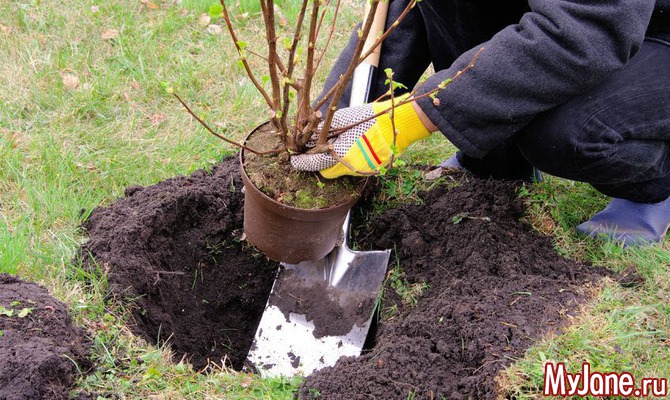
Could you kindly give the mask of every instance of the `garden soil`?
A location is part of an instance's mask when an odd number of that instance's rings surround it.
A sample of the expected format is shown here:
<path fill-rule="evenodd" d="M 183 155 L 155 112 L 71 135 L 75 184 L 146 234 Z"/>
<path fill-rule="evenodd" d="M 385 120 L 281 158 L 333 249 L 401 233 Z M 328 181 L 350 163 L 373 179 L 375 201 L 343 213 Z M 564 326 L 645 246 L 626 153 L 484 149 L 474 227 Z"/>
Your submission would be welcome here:
<path fill-rule="evenodd" d="M 0 353 L 0 400 L 65 400 L 80 374 L 88 372 L 93 365 L 88 358 L 90 345 L 83 329 L 74 325 L 67 311 L 67 306 L 50 295 L 45 288 L 6 274 L 0 274 Z"/>
<path fill-rule="evenodd" d="M 376 216 L 363 212 L 354 219 L 352 235 L 361 249 L 394 249 L 392 280 L 414 290 L 414 302 L 405 301 L 391 286 L 385 289 L 381 313 L 386 316 L 378 325 L 369 352 L 358 358 L 348 358 L 307 378 L 296 395 L 305 399 L 318 395 L 320 399 L 363 398 L 405 399 L 412 394 L 417 398 L 494 399 L 497 395 L 496 376 L 542 336 L 559 332 L 579 310 L 605 272 L 558 256 L 550 240 L 520 221 L 524 207 L 515 194 L 519 184 L 475 179 L 458 173 L 449 180 L 458 184 L 441 185 L 422 195 L 419 204 L 399 206 Z M 91 238 L 79 251 L 85 265 L 107 275 L 112 296 L 132 306 L 134 331 L 151 343 L 169 343 L 178 360 L 184 357 L 200 370 L 215 362 L 241 370 L 249 367 L 245 360 L 279 266 L 246 244 L 241 231 L 243 198 L 237 160 L 233 156 L 212 169 L 170 179 L 150 187 L 129 187 L 124 197 L 107 206 L 95 209 L 84 224 Z"/>

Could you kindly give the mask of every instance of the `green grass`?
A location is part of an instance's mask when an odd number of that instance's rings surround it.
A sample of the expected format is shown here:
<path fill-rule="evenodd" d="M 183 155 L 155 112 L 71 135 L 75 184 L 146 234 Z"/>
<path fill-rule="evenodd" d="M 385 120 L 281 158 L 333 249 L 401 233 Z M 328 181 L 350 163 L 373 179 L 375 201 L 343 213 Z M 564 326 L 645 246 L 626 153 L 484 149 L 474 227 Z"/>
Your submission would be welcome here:
<path fill-rule="evenodd" d="M 104 205 L 123 195 L 124 188 L 130 185 L 146 185 L 212 165 L 237 150 L 208 134 L 164 89 L 173 86 L 192 106 L 221 132 L 238 140 L 251 128 L 266 119 L 261 99 L 238 65 L 229 36 L 209 34 L 198 18 L 216 1 L 185 0 L 178 4 L 156 0 L 157 10 L 135 0 L 76 2 L 7 1 L 0 9 L 0 151 L 0 273 L 10 273 L 43 284 L 70 306 L 76 321 L 88 329 L 94 340 L 93 357 L 98 369 L 79 383 L 79 389 L 137 399 L 156 398 L 291 398 L 297 381 L 266 380 L 222 369 L 206 376 L 171 358 L 169 351 L 138 339 L 127 330 L 128 313 L 118 305 L 105 300 L 105 282 L 86 273 L 71 262 L 79 245 L 85 240 L 79 226 L 95 207 Z M 248 0 L 232 7 L 251 14 L 238 20 L 241 35 L 258 38 L 260 29 L 253 21 L 255 1 Z M 294 16 L 294 2 L 282 2 L 282 11 L 290 21 Z M 344 13 L 341 22 L 350 27 L 355 21 L 353 12 Z M 331 49 L 330 60 L 337 49 Z"/>
<path fill-rule="evenodd" d="M 670 305 L 670 247 L 667 239 L 659 246 L 625 249 L 615 243 L 586 240 L 574 234 L 573 227 L 601 208 L 608 200 L 586 185 L 550 177 L 536 186 L 527 195 L 530 213 L 528 219 L 537 229 L 554 236 L 557 251 L 567 257 L 586 260 L 616 272 L 623 272 L 632 268 L 645 280 L 640 286 L 625 287 L 608 278 L 600 287 L 594 288 L 595 298 L 583 307 L 582 313 L 574 318 L 573 324 L 562 334 L 545 338 L 527 352 L 526 356 L 500 375 L 501 386 L 510 394 L 519 399 L 532 399 L 541 397 L 543 384 L 543 365 L 545 361 L 564 362 L 569 372 L 579 372 L 583 362 L 590 362 L 592 370 L 602 372 L 631 372 L 638 383 L 643 377 L 670 378 Z"/>
<path fill-rule="evenodd" d="M 262 100 L 236 62 L 232 44 L 226 35 L 212 35 L 198 22 L 213 0 L 154 1 L 157 10 L 135 0 L 77 2 L 73 1 L 5 0 L 0 8 L 0 240 L 0 271 L 41 283 L 69 305 L 75 320 L 89 331 L 94 339 L 93 357 L 98 369 L 78 383 L 77 390 L 115 394 L 128 399 L 291 398 L 298 381 L 270 380 L 222 369 L 204 376 L 171 356 L 169 351 L 135 337 L 127 328 L 129 313 L 118 304 L 106 300 L 104 274 L 92 276 L 70 261 L 85 238 L 79 226 L 95 207 L 115 201 L 129 185 L 149 185 L 174 176 L 210 166 L 236 150 L 207 134 L 164 89 L 172 87 L 221 132 L 238 140 L 265 118 Z M 563 360 L 573 369 L 585 359 L 602 370 L 631 371 L 638 379 L 645 376 L 670 377 L 670 294 L 670 242 L 651 248 L 625 251 L 615 245 L 583 240 L 574 234 L 573 227 L 603 206 L 607 200 L 587 186 L 550 177 L 525 194 L 530 210 L 528 219 L 538 230 L 554 236 L 557 251 L 566 256 L 588 260 L 618 272 L 633 264 L 647 280 L 641 287 L 623 289 L 611 281 L 593 290 L 596 296 L 565 334 L 544 339 L 499 377 L 503 390 L 520 398 L 536 398 L 542 381 L 540 372 L 543 360 Z M 455 149 L 439 134 L 412 147 L 403 157 L 408 163 L 433 164 L 447 157 Z M 422 176 L 411 171 L 388 176 L 387 197 L 412 202 L 418 189 L 432 184 L 420 181 Z M 235 20 L 243 39 L 253 44 L 263 33 L 254 20 L 259 2 L 247 0 L 235 2 L 234 8 L 245 15 Z M 345 7 L 340 18 L 341 26 L 327 60 L 332 60 L 358 18 L 359 8 Z M 288 21 L 294 20 L 297 2 L 286 1 L 279 3 Z M 394 290 L 403 291 L 401 276 Z"/>

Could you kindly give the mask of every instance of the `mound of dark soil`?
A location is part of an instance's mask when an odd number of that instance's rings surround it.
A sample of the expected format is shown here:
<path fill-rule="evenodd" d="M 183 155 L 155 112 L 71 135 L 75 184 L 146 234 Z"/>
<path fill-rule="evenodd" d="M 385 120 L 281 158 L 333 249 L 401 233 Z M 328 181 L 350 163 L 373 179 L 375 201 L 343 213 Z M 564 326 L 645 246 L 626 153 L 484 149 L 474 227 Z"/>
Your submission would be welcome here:
<path fill-rule="evenodd" d="M 241 240 L 243 199 L 241 179 L 236 158 L 229 158 L 209 172 L 200 170 L 191 175 L 172 178 L 150 187 L 129 187 L 125 196 L 109 206 L 95 209 L 84 225 L 91 238 L 79 250 L 84 264 L 90 268 L 99 268 L 107 273 L 111 291 L 117 298 L 133 303 L 134 331 L 152 343 L 168 343 L 179 358 L 186 357 L 198 369 L 206 367 L 210 361 L 238 369 L 242 367 L 273 283 L 277 264 L 268 260 Z"/>
<path fill-rule="evenodd" d="M 65 305 L 51 296 L 45 289 L 33 283 L 25 282 L 11 275 L 0 274 L 0 400 L 31 400 L 44 399 L 53 400 L 68 399 L 68 394 L 80 372 L 85 373 L 93 366 L 88 358 L 90 343 L 83 330 L 73 324 Z"/>
<path fill-rule="evenodd" d="M 392 289 L 387 288 L 383 299 L 385 309 L 398 308 L 394 318 L 381 322 L 372 351 L 361 357 L 346 359 L 307 378 L 298 395 L 307 398 L 317 395 L 326 399 L 359 398 L 405 399 L 413 392 L 416 398 L 484 399 L 496 397 L 495 375 L 543 335 L 560 329 L 588 295 L 589 283 L 599 279 L 602 272 L 557 256 L 549 240 L 519 221 L 523 208 L 515 196 L 515 184 L 463 178 L 456 188 L 439 187 L 423 195 L 423 205 L 406 205 L 375 217 L 365 229 L 359 217 L 356 242 L 370 249 L 394 248 L 407 285 L 422 285 L 426 287 L 415 306 L 409 308 Z M 154 343 L 167 341 L 179 356 L 186 356 L 199 369 L 211 361 L 224 360 L 237 370 L 243 366 L 278 266 L 245 245 L 241 237 L 243 196 L 236 158 L 227 159 L 210 172 L 199 171 L 188 177 L 176 177 L 147 188 L 128 188 L 126 197 L 93 212 L 85 225 L 91 238 L 80 250 L 85 264 L 92 268 L 97 264 L 108 276 L 112 294 L 134 304 L 135 331 Z"/>
<path fill-rule="evenodd" d="M 405 306 L 391 289 L 384 298 L 386 308 L 395 305 L 400 311 L 399 315 L 381 323 L 374 348 L 362 357 L 345 359 L 310 376 L 300 389 L 300 397 L 326 399 L 409 398 L 496 399 L 495 376 L 547 332 L 556 331 L 566 323 L 567 316 L 576 314 L 578 304 L 588 296 L 589 283 L 601 278 L 603 272 L 556 255 L 549 238 L 540 235 L 518 220 L 523 209 L 516 196 L 514 184 L 496 181 L 469 180 L 454 188 L 439 187 L 422 195 L 423 204 L 403 206 L 372 219 L 365 243 L 372 248 L 394 248 L 408 285 L 417 284 L 427 287 L 414 308 Z"/>

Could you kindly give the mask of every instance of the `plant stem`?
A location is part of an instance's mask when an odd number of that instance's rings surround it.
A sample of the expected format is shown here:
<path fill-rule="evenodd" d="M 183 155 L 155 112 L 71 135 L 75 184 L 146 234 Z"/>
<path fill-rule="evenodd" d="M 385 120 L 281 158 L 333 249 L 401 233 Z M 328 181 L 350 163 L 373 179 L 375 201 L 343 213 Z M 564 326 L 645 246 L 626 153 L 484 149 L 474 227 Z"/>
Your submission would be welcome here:
<path fill-rule="evenodd" d="M 354 57 L 352 57 L 352 64 L 356 59 L 354 68 L 361 64 L 364 60 L 378 48 L 381 44 L 397 27 L 406 16 L 416 3 L 416 0 L 412 0 L 406 7 L 398 18 L 389 27 L 371 46 L 365 53 L 360 56 L 358 60 Z M 340 85 L 340 81 L 338 81 L 315 105 L 314 109 L 320 109 L 331 97 Z M 368 35 L 364 35 L 361 39 L 365 41 Z M 343 84 L 345 85 L 349 82 L 347 81 Z"/>
<path fill-rule="evenodd" d="M 271 120 L 274 125 L 281 133 L 282 144 L 286 145 L 286 118 L 283 114 L 277 119 L 277 113 L 280 108 L 281 100 L 281 95 L 280 82 L 277 63 L 279 59 L 276 46 L 277 39 L 274 15 L 274 0 L 260 0 L 266 31 L 266 38 L 268 46 L 268 73 L 270 78 L 272 90 L 272 103 L 271 108 L 273 112 Z"/>
<path fill-rule="evenodd" d="M 332 20 L 330 29 L 328 37 L 324 46 L 314 67 L 314 71 L 318 70 L 318 69 L 325 54 L 326 53 L 332 39 L 335 29 L 337 18 L 338 13 L 340 8 L 341 0 L 337 0 L 335 7 L 333 20 Z M 322 25 L 322 21 L 325 15 L 326 9 L 324 8 L 319 25 L 320 26 Z M 330 0 L 327 1 L 330 3 Z M 318 31 L 317 34 L 318 37 Z"/>
<path fill-rule="evenodd" d="M 305 71 L 301 89 L 301 95 L 298 101 L 298 111 L 296 115 L 296 126 L 307 129 L 301 129 L 302 136 L 298 135 L 297 139 L 300 147 L 304 146 L 311 137 L 311 133 L 318 123 L 318 118 L 316 118 L 311 107 L 311 90 L 314 74 L 314 63 L 316 50 L 317 32 L 319 17 L 320 1 L 313 0 L 313 4 L 310 19 L 307 53 Z"/>
<path fill-rule="evenodd" d="M 243 50 L 231 22 L 228 10 L 225 4 L 225 0 L 219 0 L 223 8 L 223 17 L 225 21 L 232 39 L 237 50 L 245 70 L 252 82 L 259 92 L 264 98 L 267 104 L 274 110 L 273 102 L 269 95 L 255 77 L 249 65 Z"/>
<path fill-rule="evenodd" d="M 416 94 L 420 86 L 413 90 L 408 98 L 399 102 L 386 110 L 383 110 L 369 117 L 351 124 L 333 129 L 329 131 L 328 139 L 336 137 L 340 134 L 362 123 L 366 122 L 386 113 L 392 108 L 398 107 L 408 103 L 417 101 L 424 98 L 429 97 L 441 90 L 442 90 L 452 82 L 470 69 L 473 68 L 476 60 L 484 49 L 485 48 L 480 48 L 475 54 L 467 66 L 461 70 L 457 71 L 451 78 L 436 87 L 430 91 L 417 96 Z"/>
<path fill-rule="evenodd" d="M 373 0 L 370 6 L 370 10 L 366 19 L 363 25 L 362 32 L 359 36 L 359 39 L 352 58 L 345 73 L 341 75 L 335 87 L 328 109 L 324 118 L 323 125 L 317 143 L 317 147 L 326 143 L 333 117 L 340 99 L 345 89 L 347 84 L 353 75 L 355 69 L 360 63 L 360 56 L 363 50 L 365 40 L 369 34 L 373 23 L 375 14 L 380 0 Z"/>
<path fill-rule="evenodd" d="M 175 93 L 172 93 L 177 99 L 185 108 L 189 113 L 193 117 L 213 135 L 222 140 L 228 143 L 238 147 L 256 155 L 265 155 L 276 154 L 285 150 L 283 149 L 276 149 L 268 151 L 262 152 L 257 151 L 250 148 L 244 145 L 227 138 L 213 130 L 207 123 L 195 114 L 192 110 L 180 96 Z"/>
<path fill-rule="evenodd" d="M 298 45 L 300 41 L 303 23 L 306 12 L 307 5 L 309 0 L 303 0 L 296 24 L 294 34 L 289 52 L 287 69 L 283 71 L 286 82 L 283 91 L 283 100 L 282 117 L 288 117 L 290 105 L 290 90 L 292 86 L 300 93 L 302 89 L 302 85 L 299 85 L 296 81 L 295 83 L 293 77 L 295 66 L 295 57 Z M 291 139 L 288 144 L 291 151 L 298 151 L 296 143 L 298 126 L 297 120 L 291 135 Z M 284 126 L 288 135 L 289 130 L 288 126 Z"/>

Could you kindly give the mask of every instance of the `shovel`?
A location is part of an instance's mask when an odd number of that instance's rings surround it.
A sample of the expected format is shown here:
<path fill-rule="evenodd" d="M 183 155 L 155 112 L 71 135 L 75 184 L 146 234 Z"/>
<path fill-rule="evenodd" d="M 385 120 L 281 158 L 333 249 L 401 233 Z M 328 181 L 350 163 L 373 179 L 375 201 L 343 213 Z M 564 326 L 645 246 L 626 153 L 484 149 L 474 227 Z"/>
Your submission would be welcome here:
<path fill-rule="evenodd" d="M 262 377 L 289 377 L 297 375 L 306 376 L 319 369 L 333 365 L 343 356 L 360 356 L 365 343 L 390 257 L 390 250 L 376 251 L 353 251 L 347 245 L 350 214 L 343 223 L 343 242 L 321 260 L 302 262 L 298 264 L 281 264 L 249 353 L 248 359 Z M 358 66 L 353 78 L 350 105 L 364 104 L 368 99 L 368 92 L 379 58 L 379 48 Z M 376 10 L 374 24 L 365 46 L 366 50 L 384 29 L 388 2 L 380 2 Z"/>

